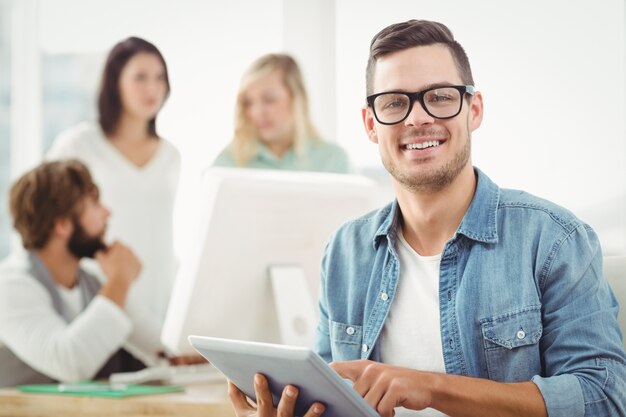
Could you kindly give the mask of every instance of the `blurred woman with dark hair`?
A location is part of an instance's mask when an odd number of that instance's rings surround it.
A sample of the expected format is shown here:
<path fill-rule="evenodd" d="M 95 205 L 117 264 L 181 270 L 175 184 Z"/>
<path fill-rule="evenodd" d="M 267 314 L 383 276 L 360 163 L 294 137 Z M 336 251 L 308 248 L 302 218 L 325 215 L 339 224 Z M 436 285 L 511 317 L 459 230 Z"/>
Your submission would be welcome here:
<path fill-rule="evenodd" d="M 110 52 L 106 61 L 98 97 L 99 123 L 85 122 L 64 132 L 58 137 L 47 155 L 48 159 L 76 158 L 84 162 L 101 188 L 101 198 L 113 212 L 106 240 L 118 239 L 134 248 L 144 267 L 142 275 L 133 288 L 129 300 L 131 304 L 139 304 L 162 322 L 164 317 L 175 272 L 175 262 L 173 248 L 173 210 L 180 169 L 180 155 L 172 144 L 158 135 L 156 129 L 156 117 L 171 91 L 165 59 L 154 45 L 138 37 L 130 37 L 116 44 Z"/>

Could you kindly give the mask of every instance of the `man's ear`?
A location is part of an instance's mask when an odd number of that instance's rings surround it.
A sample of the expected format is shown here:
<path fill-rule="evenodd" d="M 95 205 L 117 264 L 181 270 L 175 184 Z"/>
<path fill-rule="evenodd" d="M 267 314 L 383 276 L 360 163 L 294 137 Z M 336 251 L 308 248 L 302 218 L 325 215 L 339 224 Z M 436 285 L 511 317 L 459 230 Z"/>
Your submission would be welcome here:
<path fill-rule="evenodd" d="M 476 92 L 472 97 L 469 105 L 470 109 L 469 116 L 469 129 L 471 133 L 481 125 L 483 117 L 483 100 L 481 92 Z"/>
<path fill-rule="evenodd" d="M 74 227 L 73 223 L 70 218 L 59 218 L 61 219 L 56 219 L 54 223 L 53 234 L 64 239 L 69 239 L 74 231 Z"/>
<path fill-rule="evenodd" d="M 375 130 L 375 123 L 373 114 L 371 110 L 367 105 L 362 108 L 362 117 L 365 129 L 369 140 L 377 144 L 378 140 L 377 134 Z"/>

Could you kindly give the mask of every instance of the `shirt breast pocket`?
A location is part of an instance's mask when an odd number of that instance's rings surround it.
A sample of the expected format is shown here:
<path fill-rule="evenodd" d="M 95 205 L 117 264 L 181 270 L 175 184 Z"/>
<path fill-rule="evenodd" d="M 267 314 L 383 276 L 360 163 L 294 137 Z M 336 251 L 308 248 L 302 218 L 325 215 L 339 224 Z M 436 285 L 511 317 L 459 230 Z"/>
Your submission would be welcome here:
<path fill-rule="evenodd" d="M 330 327 L 331 351 L 333 361 L 343 361 L 360 359 L 361 345 L 363 336 L 362 331 L 362 326 L 337 322 L 330 320 Z"/>
<path fill-rule="evenodd" d="M 543 329 L 541 317 L 541 311 L 539 306 L 534 306 L 503 315 L 481 320 L 484 350 L 489 379 L 504 382 L 516 382 L 529 380 L 532 376 L 541 374 L 541 366 L 539 344 Z"/>

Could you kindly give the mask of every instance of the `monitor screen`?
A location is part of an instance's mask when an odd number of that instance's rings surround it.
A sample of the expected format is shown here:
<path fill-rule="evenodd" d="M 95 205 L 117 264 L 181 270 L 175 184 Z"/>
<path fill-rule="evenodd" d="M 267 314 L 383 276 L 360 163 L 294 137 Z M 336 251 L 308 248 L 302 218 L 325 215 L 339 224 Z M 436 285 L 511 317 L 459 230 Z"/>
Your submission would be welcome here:
<path fill-rule="evenodd" d="M 288 313 L 290 309 L 310 306 L 316 325 L 320 264 L 324 248 L 331 235 L 342 223 L 371 211 L 377 202 L 378 187 L 365 177 L 353 175 L 218 168 L 211 168 L 205 174 L 198 193 L 205 198 L 198 207 L 197 232 L 192 249 L 181 258 L 181 267 L 174 285 L 162 333 L 162 340 L 167 348 L 178 354 L 195 352 L 186 340 L 190 334 L 275 343 L 287 343 L 280 335 L 277 303 L 286 306 L 280 317 Z M 278 293 L 270 278 L 270 268 L 286 266 L 281 272 L 283 283 Z M 298 270 L 302 272 L 304 285 L 290 284 L 291 276 L 298 277 Z M 306 326 L 310 341 L 314 330 L 309 323 L 299 323 Z"/>

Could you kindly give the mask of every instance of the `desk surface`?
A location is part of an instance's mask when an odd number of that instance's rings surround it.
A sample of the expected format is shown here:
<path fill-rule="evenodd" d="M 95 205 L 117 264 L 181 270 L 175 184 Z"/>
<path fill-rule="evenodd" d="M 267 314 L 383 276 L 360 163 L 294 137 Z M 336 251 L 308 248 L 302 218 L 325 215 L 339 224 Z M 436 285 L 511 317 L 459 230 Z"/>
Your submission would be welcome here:
<path fill-rule="evenodd" d="M 62 395 L 30 394 L 22 393 L 14 389 L 0 389 L 0 417 L 45 417 L 49 416 L 84 417 L 111 417 L 122 416 L 129 417 L 152 416 L 211 417 L 231 417 L 235 415 L 227 397 L 227 387 L 225 382 L 216 382 L 212 384 L 187 386 L 185 393 L 176 393 L 157 395 L 138 396 L 119 399 Z"/>

